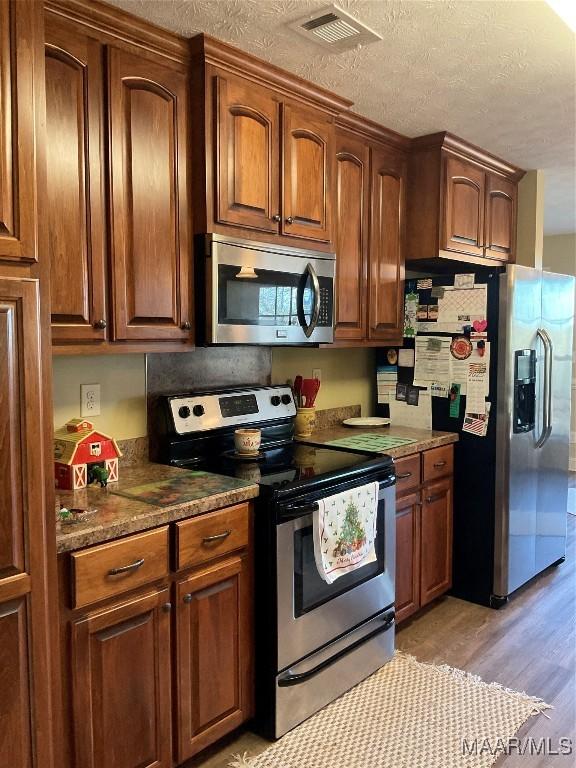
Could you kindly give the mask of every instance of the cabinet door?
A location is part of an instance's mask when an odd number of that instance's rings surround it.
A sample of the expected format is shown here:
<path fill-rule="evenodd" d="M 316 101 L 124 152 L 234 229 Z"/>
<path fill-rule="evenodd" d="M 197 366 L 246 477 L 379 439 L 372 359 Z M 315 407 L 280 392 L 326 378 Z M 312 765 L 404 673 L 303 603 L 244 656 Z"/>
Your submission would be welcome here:
<path fill-rule="evenodd" d="M 484 214 L 485 172 L 474 164 L 448 156 L 445 163 L 444 214 L 444 240 L 442 247 L 446 250 L 480 256 L 484 256 Z"/>
<path fill-rule="evenodd" d="M 0 259 L 30 261 L 37 261 L 36 227 L 35 218 L 38 212 L 36 194 L 36 91 L 39 85 L 35 80 L 39 68 L 34 60 L 37 51 L 36 39 L 39 29 L 37 14 L 42 14 L 42 5 L 32 0 L 4 0 L 0 5 L 0 29 L 2 33 L 2 44 L 0 48 Z"/>
<path fill-rule="evenodd" d="M 88 616 L 72 623 L 72 679 L 73 715 L 76 765 L 85 768 L 100 768 L 107 766 L 122 768 L 171 768 L 170 685 L 170 613 L 167 609 L 168 593 L 166 589 L 153 592 Z"/>
<path fill-rule="evenodd" d="M 420 602 L 422 606 L 426 604 L 450 588 L 452 581 L 452 482 L 451 478 L 426 485 L 422 493 Z"/>
<path fill-rule="evenodd" d="M 217 563 L 177 583 L 177 724 L 178 762 L 184 761 L 238 726 L 252 715 L 252 613 L 248 570 L 246 557 L 237 557 Z"/>
<path fill-rule="evenodd" d="M 488 173 L 486 179 L 485 239 L 485 255 L 503 261 L 514 261 L 515 254 L 516 228 L 517 184 L 492 173 Z"/>
<path fill-rule="evenodd" d="M 285 104 L 283 110 L 283 135 L 284 139 L 283 186 L 284 193 L 282 230 L 283 234 L 315 241 L 330 242 L 332 237 L 333 179 L 334 144 L 334 126 L 329 119 L 313 111 L 296 106 Z"/>
<path fill-rule="evenodd" d="M 400 339 L 402 334 L 404 279 L 404 251 L 405 203 L 407 172 L 405 157 L 390 150 L 372 149 L 371 183 L 371 229 L 369 263 L 369 339 Z"/>
<path fill-rule="evenodd" d="M 191 306 L 191 244 L 188 237 L 190 216 L 187 199 L 188 109 L 187 78 L 182 72 L 117 49 L 110 49 L 109 54 L 109 89 L 112 271 L 114 339 L 139 340 L 185 339 L 189 337 L 192 319 Z"/>
<path fill-rule="evenodd" d="M 417 610 L 419 606 L 420 578 L 420 493 L 416 493 L 396 499 L 396 572 L 395 595 L 396 621 L 401 622 Z"/>
<path fill-rule="evenodd" d="M 217 127 L 218 136 L 216 161 L 217 195 L 217 218 L 219 222 L 238 225 L 268 232 L 278 232 L 280 217 L 279 182 L 280 171 L 279 122 L 279 104 L 267 91 L 241 79 L 219 76 L 215 78 Z"/>
<path fill-rule="evenodd" d="M 12 768 L 42 768 L 52 765 L 52 745 L 48 698 L 48 637 L 46 599 L 44 580 L 46 549 L 42 474 L 43 446 L 40 415 L 42 410 L 39 344 L 38 283 L 34 280 L 19 281 L 0 277 L 0 692 L 0 765 Z"/>
<path fill-rule="evenodd" d="M 81 34 L 75 28 L 49 18 L 46 29 L 46 50 L 47 202 L 45 214 L 48 220 L 51 275 L 52 339 L 74 341 L 106 339 L 105 273 L 106 235 L 104 215 L 104 181 L 101 143 L 103 130 L 102 47 L 94 40 Z"/>
<path fill-rule="evenodd" d="M 365 142 L 339 131 L 336 137 L 336 187 L 337 193 L 335 232 L 336 255 L 335 314 L 335 339 L 365 339 L 367 315 L 366 303 L 369 211 L 369 149 Z"/>

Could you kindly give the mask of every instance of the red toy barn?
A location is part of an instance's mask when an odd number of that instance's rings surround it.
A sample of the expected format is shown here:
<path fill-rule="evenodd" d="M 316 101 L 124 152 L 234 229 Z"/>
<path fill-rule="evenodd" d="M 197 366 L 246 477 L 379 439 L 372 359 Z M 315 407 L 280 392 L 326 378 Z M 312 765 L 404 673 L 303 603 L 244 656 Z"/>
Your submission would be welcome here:
<path fill-rule="evenodd" d="M 108 472 L 108 482 L 118 481 L 118 458 L 122 455 L 115 440 L 95 430 L 92 423 L 83 419 L 73 419 L 54 433 L 55 481 L 58 489 L 74 490 L 86 487 L 88 479 L 88 468 L 93 464 L 105 466 Z"/>

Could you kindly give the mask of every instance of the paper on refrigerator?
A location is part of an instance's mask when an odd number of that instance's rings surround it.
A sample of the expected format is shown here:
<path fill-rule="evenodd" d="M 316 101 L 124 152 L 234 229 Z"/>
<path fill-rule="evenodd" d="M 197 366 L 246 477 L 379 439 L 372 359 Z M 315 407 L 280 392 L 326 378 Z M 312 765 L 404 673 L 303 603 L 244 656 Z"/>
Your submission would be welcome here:
<path fill-rule="evenodd" d="M 432 427 L 432 419 L 431 398 L 429 390 L 420 390 L 417 406 L 411 405 L 404 401 L 399 401 L 395 399 L 390 399 L 390 418 L 392 426 L 405 426 L 430 430 Z"/>
<path fill-rule="evenodd" d="M 469 362 L 466 389 L 466 412 L 472 414 L 484 414 L 486 409 L 485 400 L 487 389 L 488 367 L 484 359 Z"/>
<path fill-rule="evenodd" d="M 417 384 L 430 382 L 447 381 L 450 379 L 450 347 L 451 339 L 438 336 L 418 336 L 415 340 L 415 357 L 414 380 Z"/>
<path fill-rule="evenodd" d="M 377 400 L 378 404 L 388 404 L 395 396 L 396 385 L 398 377 L 397 374 L 397 366 L 387 365 L 389 366 L 379 366 L 377 370 Z"/>

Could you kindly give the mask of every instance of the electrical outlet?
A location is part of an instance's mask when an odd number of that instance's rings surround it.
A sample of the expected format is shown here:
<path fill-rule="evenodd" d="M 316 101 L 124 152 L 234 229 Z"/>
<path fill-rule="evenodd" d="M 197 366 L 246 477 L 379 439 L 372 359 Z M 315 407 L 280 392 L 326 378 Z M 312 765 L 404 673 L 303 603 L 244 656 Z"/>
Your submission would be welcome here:
<path fill-rule="evenodd" d="M 317 379 L 321 382 L 322 377 L 322 373 L 321 369 L 317 368 L 312 370 L 312 378 Z"/>
<path fill-rule="evenodd" d="M 81 384 L 81 400 L 80 417 L 86 417 L 96 416 L 100 415 L 100 384 Z"/>

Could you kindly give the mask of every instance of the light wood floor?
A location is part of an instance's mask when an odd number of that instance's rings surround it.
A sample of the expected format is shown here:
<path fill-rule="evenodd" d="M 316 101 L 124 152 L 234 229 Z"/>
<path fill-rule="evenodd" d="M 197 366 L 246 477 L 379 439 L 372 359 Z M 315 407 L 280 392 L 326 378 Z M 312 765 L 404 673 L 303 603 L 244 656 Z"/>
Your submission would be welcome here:
<path fill-rule="evenodd" d="M 573 768 L 576 764 L 576 574 L 575 560 L 576 517 L 569 515 L 568 555 L 565 563 L 549 570 L 518 592 L 505 608 L 497 611 L 449 597 L 440 600 L 398 630 L 396 646 L 423 661 L 449 664 L 479 675 L 486 681 L 496 681 L 512 689 L 521 690 L 541 698 L 555 707 L 548 712 L 549 720 L 541 715 L 530 719 L 519 732 L 519 736 L 537 739 L 550 737 L 554 747 L 561 736 L 573 739 L 573 756 L 502 756 L 496 764 L 497 768 Z M 231 754 L 245 751 L 254 754 L 266 747 L 264 740 L 246 731 L 188 763 L 189 767 L 226 768 Z"/>

